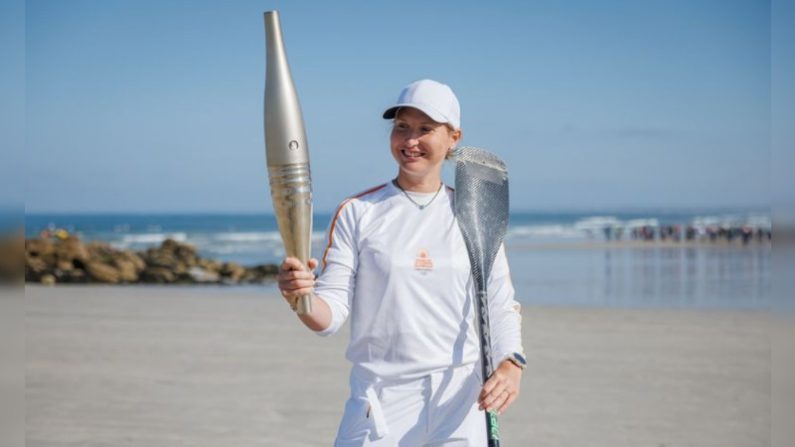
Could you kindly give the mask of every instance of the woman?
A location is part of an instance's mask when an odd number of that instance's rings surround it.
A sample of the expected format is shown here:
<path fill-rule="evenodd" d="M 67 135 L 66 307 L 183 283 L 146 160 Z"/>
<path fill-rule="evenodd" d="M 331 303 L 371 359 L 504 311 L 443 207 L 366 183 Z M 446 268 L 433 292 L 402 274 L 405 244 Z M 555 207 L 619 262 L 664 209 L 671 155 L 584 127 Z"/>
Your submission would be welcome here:
<path fill-rule="evenodd" d="M 296 259 L 287 257 L 280 269 L 279 288 L 293 308 L 299 296 L 311 294 L 313 312 L 298 317 L 309 328 L 324 336 L 338 331 L 350 313 L 351 339 L 345 356 L 353 365 L 350 382 L 351 392 L 336 439 L 336 446 L 361 446 L 486 445 L 484 409 L 502 413 L 517 398 L 524 361 L 521 348 L 520 317 L 503 249 L 498 253 L 488 287 L 495 372 L 485 384 L 480 376 L 479 350 L 469 258 L 453 212 L 454 191 L 441 182 L 442 164 L 461 138 L 459 102 L 449 86 L 430 80 L 419 80 L 402 89 L 396 104 L 385 111 L 382 117 L 394 120 L 390 140 L 391 153 L 398 165 L 397 178 L 343 201 L 332 220 L 318 280 Z M 314 270 L 319 262 L 310 260 L 309 269 Z"/>

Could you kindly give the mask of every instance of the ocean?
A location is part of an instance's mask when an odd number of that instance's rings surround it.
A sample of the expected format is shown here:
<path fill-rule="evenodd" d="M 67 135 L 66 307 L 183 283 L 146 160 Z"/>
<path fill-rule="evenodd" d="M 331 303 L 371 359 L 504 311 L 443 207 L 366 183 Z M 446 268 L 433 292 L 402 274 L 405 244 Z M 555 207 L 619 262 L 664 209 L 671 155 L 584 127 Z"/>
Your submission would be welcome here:
<path fill-rule="evenodd" d="M 770 218 L 765 212 L 730 211 L 708 212 L 659 210 L 639 212 L 552 212 L 512 213 L 505 243 L 518 299 L 523 303 L 554 306 L 765 309 L 769 307 L 771 294 Z M 249 265 L 280 262 L 284 253 L 274 216 L 265 214 L 25 214 L 25 237 L 35 237 L 47 230 L 64 229 L 86 240 L 103 240 L 120 249 L 140 250 L 156 245 L 169 238 L 196 246 L 202 256 Z M 332 215 L 319 213 L 314 216 L 312 256 L 319 257 L 324 247 L 325 232 Z M 745 245 L 739 241 L 741 228 L 751 229 L 753 236 Z"/>

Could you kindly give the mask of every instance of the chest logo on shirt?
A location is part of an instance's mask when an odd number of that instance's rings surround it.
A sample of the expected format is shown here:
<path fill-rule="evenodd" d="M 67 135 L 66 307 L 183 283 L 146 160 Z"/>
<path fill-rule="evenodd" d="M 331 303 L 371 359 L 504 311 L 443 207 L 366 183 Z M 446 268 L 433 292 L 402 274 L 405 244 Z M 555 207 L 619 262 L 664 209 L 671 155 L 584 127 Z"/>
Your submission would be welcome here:
<path fill-rule="evenodd" d="M 426 271 L 433 270 L 433 263 L 432 259 L 428 255 L 427 250 L 421 249 L 415 260 L 414 267 L 417 270 L 422 270 Z"/>

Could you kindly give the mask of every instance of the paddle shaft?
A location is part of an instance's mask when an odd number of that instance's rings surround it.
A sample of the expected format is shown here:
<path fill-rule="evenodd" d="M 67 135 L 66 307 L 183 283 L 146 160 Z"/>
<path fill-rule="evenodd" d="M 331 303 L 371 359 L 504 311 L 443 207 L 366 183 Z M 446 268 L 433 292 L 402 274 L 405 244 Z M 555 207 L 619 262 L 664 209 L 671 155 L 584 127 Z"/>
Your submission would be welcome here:
<path fill-rule="evenodd" d="M 481 358 L 482 376 L 485 383 L 491 376 L 494 370 L 491 352 L 491 343 L 488 298 L 485 283 L 479 289 L 477 293 L 477 299 L 481 354 Z M 499 447 L 500 443 L 499 438 L 499 427 L 496 412 L 494 410 L 484 412 L 486 420 L 488 447 Z"/>

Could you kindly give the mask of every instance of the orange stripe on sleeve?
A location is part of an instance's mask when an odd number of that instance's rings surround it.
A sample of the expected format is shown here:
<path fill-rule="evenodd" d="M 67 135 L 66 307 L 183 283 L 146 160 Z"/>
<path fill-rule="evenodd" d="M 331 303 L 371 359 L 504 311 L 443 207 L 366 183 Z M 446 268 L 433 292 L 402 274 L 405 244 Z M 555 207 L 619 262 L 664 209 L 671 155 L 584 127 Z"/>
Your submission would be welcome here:
<path fill-rule="evenodd" d="M 344 207 L 351 201 L 377 191 L 385 187 L 388 184 L 383 184 L 364 191 L 343 201 L 339 206 L 331 222 L 328 237 L 328 241 L 322 259 L 323 268 L 322 268 L 323 272 L 327 266 L 327 256 L 333 242 L 333 236 L 335 229 L 337 220 Z"/>

